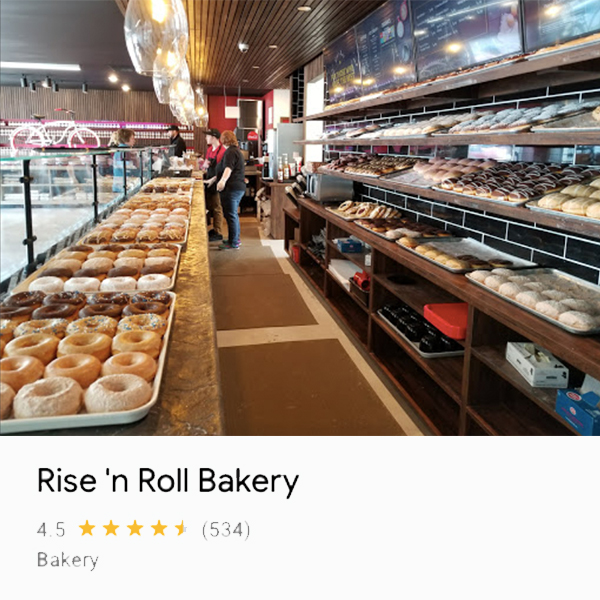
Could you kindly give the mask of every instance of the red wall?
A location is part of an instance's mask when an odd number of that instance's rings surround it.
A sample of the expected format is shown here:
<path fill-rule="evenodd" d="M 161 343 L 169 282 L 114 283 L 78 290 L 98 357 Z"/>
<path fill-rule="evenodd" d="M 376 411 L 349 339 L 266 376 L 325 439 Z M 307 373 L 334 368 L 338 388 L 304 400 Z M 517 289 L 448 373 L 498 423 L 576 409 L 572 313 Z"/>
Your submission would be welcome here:
<path fill-rule="evenodd" d="M 274 103 L 274 91 L 270 91 L 268 94 L 263 97 L 263 101 L 264 113 L 263 117 L 264 127 L 265 132 L 270 129 L 274 129 L 274 123 L 268 123 L 269 107 L 273 111 Z"/>
<path fill-rule="evenodd" d="M 225 119 L 225 108 L 226 104 L 224 96 L 208 96 L 207 107 L 209 115 L 209 127 L 218 129 L 221 132 L 228 130 L 234 131 L 237 125 L 237 119 Z M 237 96 L 227 96 L 227 106 L 237 106 Z M 258 97 L 243 97 L 243 99 L 250 99 L 261 100 L 264 98 Z"/>

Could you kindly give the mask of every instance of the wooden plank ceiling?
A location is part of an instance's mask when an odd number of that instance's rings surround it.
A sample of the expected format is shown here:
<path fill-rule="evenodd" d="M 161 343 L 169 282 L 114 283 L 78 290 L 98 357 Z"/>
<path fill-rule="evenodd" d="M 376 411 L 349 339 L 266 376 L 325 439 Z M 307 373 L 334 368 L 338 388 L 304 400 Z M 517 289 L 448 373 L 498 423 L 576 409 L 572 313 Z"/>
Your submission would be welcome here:
<path fill-rule="evenodd" d="M 187 10 L 190 32 L 190 45 L 188 60 L 194 83 L 201 83 L 208 93 L 222 92 L 224 85 L 228 93 L 236 93 L 239 85 L 242 95 L 261 94 L 271 89 L 287 87 L 286 78 L 294 71 L 312 60 L 322 52 L 323 47 L 374 10 L 384 0 L 183 0 Z M 239 41 L 249 45 L 249 51 L 243 55 L 238 48 Z M 127 0 L 115 0 L 122 10 L 126 8 Z M 298 11 L 299 6 L 311 6 L 311 12 Z M 268 45 L 276 45 L 278 49 L 270 49 Z"/>

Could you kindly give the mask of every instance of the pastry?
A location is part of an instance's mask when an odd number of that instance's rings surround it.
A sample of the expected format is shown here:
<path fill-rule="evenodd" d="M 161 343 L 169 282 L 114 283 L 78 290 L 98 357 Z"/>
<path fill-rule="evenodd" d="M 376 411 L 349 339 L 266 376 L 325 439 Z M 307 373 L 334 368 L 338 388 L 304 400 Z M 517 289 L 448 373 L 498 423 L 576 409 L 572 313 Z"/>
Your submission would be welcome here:
<path fill-rule="evenodd" d="M 535 307 L 535 310 L 549 317 L 554 319 L 558 319 L 560 314 L 567 311 L 567 307 L 559 301 L 551 300 L 543 300 L 545 301 L 538 302 Z"/>
<path fill-rule="evenodd" d="M 571 311 L 562 312 L 557 320 L 565 325 L 583 331 L 588 331 L 595 328 L 597 325 L 596 321 L 592 316 L 585 312 L 570 310 Z"/>
<path fill-rule="evenodd" d="M 516 301 L 530 308 L 534 309 L 538 303 L 547 300 L 539 292 L 531 291 L 520 292 L 516 297 Z"/>
<path fill-rule="evenodd" d="M 34 382 L 23 387 L 16 395 L 13 402 L 13 411 L 15 419 L 26 418 L 36 418 L 75 414 L 80 410 L 83 391 L 81 387 L 75 380 L 65 377 L 52 377 Z"/>

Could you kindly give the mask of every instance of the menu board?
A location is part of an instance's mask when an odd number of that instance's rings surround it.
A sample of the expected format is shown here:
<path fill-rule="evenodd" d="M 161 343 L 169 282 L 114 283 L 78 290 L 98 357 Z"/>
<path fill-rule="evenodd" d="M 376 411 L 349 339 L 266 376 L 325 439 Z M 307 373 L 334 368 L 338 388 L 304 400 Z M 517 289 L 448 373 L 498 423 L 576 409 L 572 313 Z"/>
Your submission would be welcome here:
<path fill-rule="evenodd" d="M 525 26 L 525 39 L 527 51 L 535 50 L 551 46 L 594 33 L 600 32 L 600 0 L 528 0 L 524 2 Z"/>
<path fill-rule="evenodd" d="M 362 90 L 355 31 L 353 27 L 324 50 L 324 63 L 329 93 L 329 103 L 332 104 L 356 98 L 362 95 Z"/>
<path fill-rule="evenodd" d="M 413 16 L 414 37 L 417 49 L 417 68 L 419 81 L 522 52 L 519 17 L 520 17 L 518 0 L 499 1 L 481 0 L 413 0 L 411 4 Z"/>
<path fill-rule="evenodd" d="M 361 83 L 364 94 L 396 88 L 403 84 L 416 81 L 416 73 L 413 57 L 413 39 L 409 5 L 408 0 L 390 0 L 356 26 L 356 34 L 361 73 Z"/>

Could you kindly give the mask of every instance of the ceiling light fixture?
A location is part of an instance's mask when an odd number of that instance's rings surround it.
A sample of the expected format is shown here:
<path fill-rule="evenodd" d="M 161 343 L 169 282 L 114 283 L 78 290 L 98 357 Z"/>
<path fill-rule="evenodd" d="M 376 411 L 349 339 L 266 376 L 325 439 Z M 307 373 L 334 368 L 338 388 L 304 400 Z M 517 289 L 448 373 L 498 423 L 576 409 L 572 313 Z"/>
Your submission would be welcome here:
<path fill-rule="evenodd" d="M 121 87 L 122 91 L 125 92 L 129 92 L 131 89 L 129 85 L 127 84 L 123 84 Z"/>
<path fill-rule="evenodd" d="M 310 12 L 312 9 L 312 7 L 305 5 L 298 7 L 298 9 L 297 10 L 301 12 Z"/>
<path fill-rule="evenodd" d="M 108 80 L 113 83 L 115 83 L 119 81 L 119 79 L 117 75 L 113 73 L 109 75 Z"/>
<path fill-rule="evenodd" d="M 22 75 L 21 79 L 20 80 L 21 87 L 24 88 L 28 87 L 28 81 L 25 75 Z"/>
<path fill-rule="evenodd" d="M 31 92 L 36 92 L 36 88 L 37 89 L 35 81 L 31 81 L 29 85 L 29 88 Z"/>
<path fill-rule="evenodd" d="M 252 69 L 260 69 L 260 66 L 256 65 L 254 65 L 253 64 Z"/>
<path fill-rule="evenodd" d="M 42 86 L 46 88 L 50 88 L 52 84 L 51 78 L 48 76 L 47 75 L 42 83 Z"/>
<path fill-rule="evenodd" d="M 243 79 L 242 81 L 243 83 L 247 83 L 250 81 L 247 79 Z"/>
<path fill-rule="evenodd" d="M 52 84 L 52 91 L 54 92 L 58 92 L 59 90 L 59 86 L 57 82 L 55 81 L 53 81 Z"/>
<path fill-rule="evenodd" d="M 269 45 L 268 48 L 271 49 L 278 49 L 278 46 L 273 44 L 271 45 Z"/>
<path fill-rule="evenodd" d="M 80 65 L 74 64 L 44 63 L 15 62 L 7 61 L 9 62 L 2 61 L 0 64 L 0 68 L 5 69 L 11 69 L 28 70 L 52 72 L 53 71 L 81 71 Z"/>
<path fill-rule="evenodd" d="M 82 92 L 85 94 L 89 93 L 88 92 L 88 85 L 85 81 L 82 85 Z"/>

